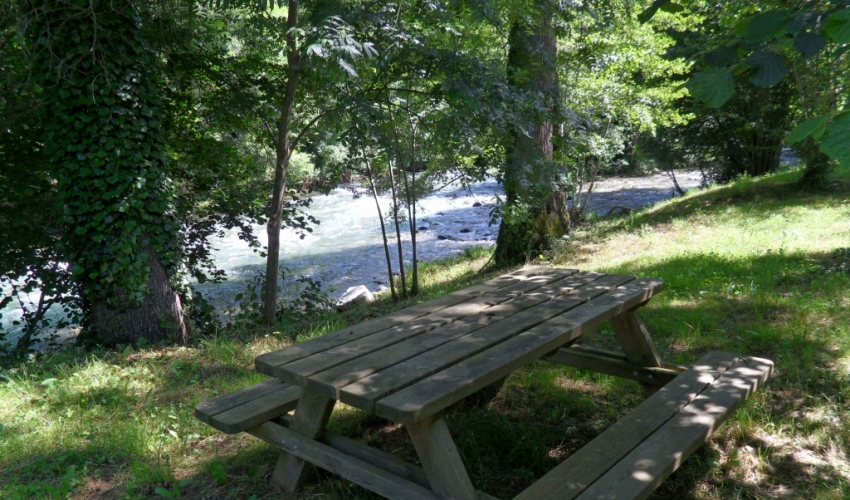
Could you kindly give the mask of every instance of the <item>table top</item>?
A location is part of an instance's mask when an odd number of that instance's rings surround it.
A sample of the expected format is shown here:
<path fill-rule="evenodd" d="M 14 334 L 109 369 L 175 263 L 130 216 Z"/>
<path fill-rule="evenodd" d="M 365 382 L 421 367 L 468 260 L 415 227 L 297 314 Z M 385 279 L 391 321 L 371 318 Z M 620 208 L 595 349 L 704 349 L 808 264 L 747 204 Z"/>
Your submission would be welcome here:
<path fill-rule="evenodd" d="M 661 280 L 536 266 L 524 268 L 463 290 L 255 358 L 258 371 L 394 421 L 407 424 L 420 421 L 509 374 L 524 365 L 576 339 L 584 332 L 620 313 L 641 305 L 664 288 Z"/>

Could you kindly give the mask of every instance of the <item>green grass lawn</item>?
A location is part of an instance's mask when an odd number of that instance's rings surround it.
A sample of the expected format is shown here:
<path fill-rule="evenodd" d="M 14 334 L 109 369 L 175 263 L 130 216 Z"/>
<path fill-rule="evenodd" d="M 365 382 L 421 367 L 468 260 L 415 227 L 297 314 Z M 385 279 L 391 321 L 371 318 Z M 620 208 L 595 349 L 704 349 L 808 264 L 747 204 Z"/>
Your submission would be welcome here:
<path fill-rule="evenodd" d="M 850 190 L 844 182 L 822 193 L 798 192 L 793 184 L 797 171 L 698 192 L 624 217 L 602 220 L 580 229 L 547 258 L 552 265 L 664 278 L 666 290 L 640 312 L 663 358 L 686 365 L 712 349 L 768 357 L 776 362 L 777 376 L 758 392 L 654 493 L 656 499 L 796 498 L 819 499 L 850 498 L 850 214 Z M 284 334 L 226 331 L 181 348 L 129 348 L 115 352 L 71 352 L 5 367 L 0 382 L 0 498 L 281 498 L 268 482 L 277 452 L 253 437 L 225 435 L 193 419 L 193 407 L 200 401 L 264 380 L 251 369 L 254 356 L 290 344 Z M 637 383 L 537 362 L 513 374 L 488 406 L 460 406 L 446 416 L 474 483 L 480 489 L 500 498 L 511 498 L 643 400 Z M 401 427 L 344 407 L 330 422 L 337 431 L 414 461 L 415 454 Z M 493 275 L 472 276 L 488 259 L 486 252 L 471 252 L 463 257 L 423 268 L 425 298 L 439 296 Z M 378 498 L 366 491 L 316 470 L 296 498 Z M 381 302 L 341 315 L 330 315 L 297 332 L 299 341 L 404 306 Z M 614 349 L 611 329 L 605 326 L 586 336 L 584 343 Z"/>

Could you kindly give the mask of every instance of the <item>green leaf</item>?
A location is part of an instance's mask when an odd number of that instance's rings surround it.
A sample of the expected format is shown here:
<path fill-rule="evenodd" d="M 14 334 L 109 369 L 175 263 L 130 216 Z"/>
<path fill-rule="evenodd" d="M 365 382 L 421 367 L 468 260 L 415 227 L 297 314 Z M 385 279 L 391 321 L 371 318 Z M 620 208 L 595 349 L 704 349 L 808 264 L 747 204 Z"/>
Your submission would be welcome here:
<path fill-rule="evenodd" d="M 793 43 L 794 48 L 799 52 L 804 59 L 809 59 L 817 54 L 824 49 L 827 43 L 827 38 L 821 35 L 810 33 L 803 33 L 795 36 Z"/>
<path fill-rule="evenodd" d="M 705 54 L 703 58 L 706 64 L 712 67 L 719 68 L 725 67 L 733 63 L 738 60 L 738 53 L 735 47 L 729 46 L 724 46 L 713 50 Z"/>
<path fill-rule="evenodd" d="M 751 67 L 756 68 L 756 70 L 750 77 L 751 82 L 756 85 L 762 87 L 769 87 L 775 85 L 781 81 L 788 72 L 788 68 L 787 63 L 783 56 L 771 51 L 761 50 L 757 50 L 750 55 L 746 60 L 746 64 Z"/>
<path fill-rule="evenodd" d="M 700 101 L 705 102 L 708 107 L 715 108 L 722 106 L 731 96 L 734 90 L 734 80 L 731 73 L 728 69 L 720 68 L 713 68 L 696 74 L 687 82 L 686 87 L 694 98 Z"/>
<path fill-rule="evenodd" d="M 786 31 L 790 33 L 797 33 L 805 27 L 806 23 L 805 19 L 801 18 L 793 18 L 788 20 L 785 27 Z"/>
<path fill-rule="evenodd" d="M 677 13 L 681 12 L 685 10 L 684 6 L 680 4 L 671 1 L 664 3 L 661 7 L 660 5 L 660 10 L 665 12 L 672 13 Z"/>
<path fill-rule="evenodd" d="M 822 30 L 836 43 L 841 44 L 846 44 L 850 43 L 850 9 L 844 9 L 830 15 Z"/>
<path fill-rule="evenodd" d="M 837 115 L 828 125 L 822 137 L 820 149 L 826 154 L 838 162 L 844 168 L 850 168 L 850 111 L 845 111 Z"/>
<path fill-rule="evenodd" d="M 358 77 L 358 75 L 354 68 L 346 61 L 344 59 L 340 58 L 338 61 L 341 67 L 353 77 Z"/>
<path fill-rule="evenodd" d="M 747 25 L 745 38 L 750 41 L 755 42 L 761 41 L 772 37 L 785 28 L 786 22 L 790 16 L 787 11 L 768 11 L 754 16 Z"/>
<path fill-rule="evenodd" d="M 812 135 L 814 139 L 818 139 L 824 131 L 824 126 L 832 115 L 826 114 L 802 122 L 789 133 L 786 139 L 786 144 L 795 144 Z"/>
<path fill-rule="evenodd" d="M 638 19 L 641 24 L 645 23 L 652 19 L 657 12 L 657 11 L 671 2 L 671 0 L 655 0 L 649 7 L 638 15 Z"/>

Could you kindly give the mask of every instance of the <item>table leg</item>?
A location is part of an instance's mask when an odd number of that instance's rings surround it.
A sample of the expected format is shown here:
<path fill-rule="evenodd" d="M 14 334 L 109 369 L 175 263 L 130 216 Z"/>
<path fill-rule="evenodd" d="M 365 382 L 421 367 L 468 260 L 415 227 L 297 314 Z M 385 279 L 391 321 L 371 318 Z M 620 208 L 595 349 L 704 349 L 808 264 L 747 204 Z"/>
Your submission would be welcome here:
<path fill-rule="evenodd" d="M 610 323 L 627 359 L 631 363 L 639 366 L 654 367 L 660 367 L 662 363 L 646 328 L 635 313 L 635 308 L 610 318 Z M 647 397 L 657 391 L 659 387 L 641 383 L 644 393 Z"/>
<path fill-rule="evenodd" d="M 323 433 L 335 404 L 334 400 L 308 390 L 304 388 L 297 404 L 292 425 L 288 428 L 294 431 L 313 439 L 318 437 Z M 304 480 L 306 461 L 286 452 L 281 452 L 272 479 L 273 483 L 283 488 L 288 492 L 294 492 Z"/>
<path fill-rule="evenodd" d="M 478 498 L 456 448 L 442 415 L 438 415 L 423 421 L 406 426 L 433 490 L 437 493 L 445 495 L 455 500 L 474 500 Z"/>

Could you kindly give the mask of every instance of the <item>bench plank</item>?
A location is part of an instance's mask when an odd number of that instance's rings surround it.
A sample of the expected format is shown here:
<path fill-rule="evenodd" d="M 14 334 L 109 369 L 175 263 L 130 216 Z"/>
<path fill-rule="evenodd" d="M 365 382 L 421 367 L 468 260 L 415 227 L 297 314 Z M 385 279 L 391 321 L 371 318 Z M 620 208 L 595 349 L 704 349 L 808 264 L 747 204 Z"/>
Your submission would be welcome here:
<path fill-rule="evenodd" d="M 622 283 L 627 282 L 634 278 L 626 276 L 608 275 L 542 304 L 507 318 L 502 321 L 460 337 L 438 347 L 362 379 L 340 389 L 340 398 L 343 402 L 370 412 L 374 411 L 376 401 L 464 360 L 486 349 L 539 324 L 610 290 Z"/>
<path fill-rule="evenodd" d="M 642 279 L 627 283 L 586 304 L 581 305 L 542 324 L 500 343 L 489 349 L 418 382 L 377 402 L 375 406 L 375 414 L 405 424 L 422 420 L 507 375 L 524 365 L 554 350 L 608 319 L 645 301 L 663 288 L 663 281 Z"/>
<path fill-rule="evenodd" d="M 598 273 L 579 273 L 529 292 L 504 303 L 496 305 L 477 314 L 460 320 L 430 332 L 363 356 L 310 376 L 308 382 L 308 388 L 335 398 L 339 398 L 339 389 L 356 381 L 444 344 L 457 338 L 475 331 L 557 297 L 604 276 Z"/>
<path fill-rule="evenodd" d="M 712 352 L 703 357 L 676 378 L 607 429 L 517 496 L 514 500 L 572 500 L 671 418 L 693 400 L 737 361 L 737 356 L 721 352 Z"/>
<path fill-rule="evenodd" d="M 287 384 L 285 389 L 264 395 L 254 400 L 227 410 L 211 417 L 209 424 L 225 433 L 232 434 L 238 433 L 287 413 L 295 408 L 302 389 Z"/>
<path fill-rule="evenodd" d="M 629 499 L 644 499 L 687 458 L 708 439 L 713 432 L 761 385 L 768 379 L 773 370 L 773 363 L 768 360 L 751 357 L 743 357 L 731 368 L 725 372 L 701 394 L 582 493 L 576 500 Z"/>
<path fill-rule="evenodd" d="M 279 366 L 275 370 L 275 376 L 296 385 L 306 386 L 306 377 L 316 373 L 391 345 L 420 335 L 458 320 L 485 310 L 493 306 L 510 300 L 515 297 L 538 289 L 543 286 L 564 279 L 576 272 L 572 270 L 554 270 L 542 276 L 534 276 L 495 291 L 483 294 L 475 298 L 427 315 L 410 322 L 387 329 L 301 359 Z"/>
<path fill-rule="evenodd" d="M 530 266 L 456 292 L 400 310 L 390 314 L 351 326 L 309 341 L 258 356 L 255 360 L 256 371 L 274 377 L 276 367 L 351 341 L 405 323 L 434 312 L 472 299 L 484 293 L 490 292 L 536 276 L 544 275 L 552 269 L 540 266 Z"/>
<path fill-rule="evenodd" d="M 268 394 L 282 390 L 291 385 L 276 379 L 271 379 L 238 391 L 220 396 L 208 401 L 200 402 L 195 409 L 195 416 L 202 422 L 209 424 L 211 417 L 222 412 L 243 404 Z"/>

